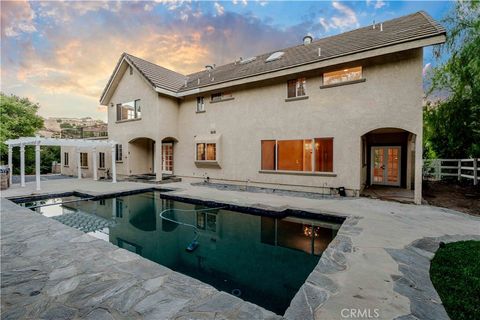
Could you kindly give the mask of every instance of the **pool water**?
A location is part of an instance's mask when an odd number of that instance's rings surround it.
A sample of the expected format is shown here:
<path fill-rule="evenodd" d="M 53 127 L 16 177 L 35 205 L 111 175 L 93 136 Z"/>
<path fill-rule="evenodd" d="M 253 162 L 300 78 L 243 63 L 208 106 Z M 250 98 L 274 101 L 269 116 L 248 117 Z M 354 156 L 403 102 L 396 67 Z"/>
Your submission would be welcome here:
<path fill-rule="evenodd" d="M 279 314 L 284 314 L 294 296 L 318 262 L 322 253 L 335 236 L 341 223 L 290 217 L 280 219 L 212 208 L 163 198 L 159 192 L 152 191 L 138 194 L 94 201 L 65 202 L 56 204 L 50 200 L 53 205 L 31 209 L 40 213 L 112 243 L 179 272 L 187 275 Z M 199 246 L 190 253 L 186 249 L 196 239 Z M 160 218 L 161 211 L 168 220 Z M 184 225 L 170 221 L 181 221 Z"/>

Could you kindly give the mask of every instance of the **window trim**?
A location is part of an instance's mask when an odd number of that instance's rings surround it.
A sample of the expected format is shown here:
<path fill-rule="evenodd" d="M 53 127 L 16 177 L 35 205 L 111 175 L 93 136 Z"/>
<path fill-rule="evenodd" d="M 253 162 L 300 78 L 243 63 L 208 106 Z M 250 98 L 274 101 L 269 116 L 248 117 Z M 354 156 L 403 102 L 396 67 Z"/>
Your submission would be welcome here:
<path fill-rule="evenodd" d="M 121 144 L 115 144 L 115 162 L 118 163 L 122 163 L 123 161 L 123 145 Z M 118 155 L 120 154 L 120 160 L 118 156 Z M 120 152 L 118 151 L 120 148 Z"/>
<path fill-rule="evenodd" d="M 364 75 L 364 67 L 361 65 L 357 65 L 351 67 L 341 68 L 322 73 L 322 84 L 320 87 L 321 89 L 326 88 L 334 87 L 351 84 L 357 83 L 364 82 L 366 81 Z M 342 81 L 335 83 L 325 84 L 325 75 L 331 73 L 348 70 L 349 69 L 354 69 L 356 68 L 360 68 L 360 72 L 361 74 L 359 79 L 350 80 Z"/>
<path fill-rule="evenodd" d="M 279 160 L 278 153 L 278 141 L 284 141 L 301 140 L 304 142 L 310 140 L 313 147 L 315 144 L 315 140 L 325 140 L 332 139 L 332 148 L 334 145 L 334 137 L 315 137 L 317 138 L 305 139 L 281 139 L 283 140 L 275 139 L 264 139 L 260 140 L 260 146 L 263 141 L 275 141 L 275 157 L 274 170 L 261 169 L 263 156 L 262 153 L 262 148 L 260 154 L 260 168 L 259 173 L 266 173 L 289 174 L 293 175 L 316 176 L 329 176 L 336 177 L 337 175 L 335 171 L 335 162 L 333 158 L 334 154 L 333 148 L 332 153 L 332 171 L 315 171 L 316 157 L 314 152 L 312 152 L 311 167 L 311 171 L 282 170 L 278 170 L 278 164 Z"/>
<path fill-rule="evenodd" d="M 234 99 L 233 94 L 233 92 L 227 91 L 224 91 L 220 92 L 212 93 L 210 96 L 210 103 L 217 103 L 232 100 Z M 217 99 L 213 99 L 213 96 L 220 94 L 220 98 Z M 229 95 L 228 97 L 224 97 L 225 92 L 226 93 L 229 93 Z"/>
<path fill-rule="evenodd" d="M 307 82 L 307 78 L 305 77 L 297 77 L 299 78 L 287 80 L 287 94 L 286 101 L 288 101 L 306 99 L 308 98 Z M 295 95 L 290 97 L 289 96 L 289 83 L 293 82 L 294 80 L 295 82 L 295 92 L 294 90 Z M 299 86 L 300 80 L 304 81 L 304 95 L 298 95 Z"/>
<path fill-rule="evenodd" d="M 324 89 L 336 87 L 341 86 L 354 84 L 359 83 L 366 82 L 366 79 L 364 78 L 362 78 L 360 79 L 348 81 L 332 84 L 326 85 L 322 85 L 318 88 L 323 89 Z"/>
<path fill-rule="evenodd" d="M 134 116 L 133 118 L 119 119 L 119 114 L 121 115 L 121 112 L 119 113 L 119 110 L 124 103 L 118 103 L 115 105 L 116 109 L 116 123 L 120 123 L 132 121 L 138 121 L 142 119 L 142 115 L 141 106 L 140 104 L 138 107 L 140 110 L 140 112 L 138 112 L 137 106 L 137 102 L 139 104 L 141 103 L 141 99 L 135 99 L 132 101 L 127 101 L 129 102 L 133 102 L 133 106 L 134 110 L 133 109 Z M 140 113 L 140 116 L 137 114 Z"/>
<path fill-rule="evenodd" d="M 196 113 L 202 113 L 206 112 L 205 105 L 205 101 L 204 96 L 200 96 L 196 98 Z M 200 99 L 202 101 L 201 106 L 202 104 L 202 108 L 200 110 L 199 107 L 199 103 Z"/>
<path fill-rule="evenodd" d="M 105 152 L 99 152 L 98 155 L 99 159 L 98 160 L 98 169 L 105 169 L 105 162 L 106 164 L 105 157 Z M 101 155 L 103 155 L 103 167 L 102 164 L 102 159 Z"/>
<path fill-rule="evenodd" d="M 80 152 L 80 167 L 84 169 L 88 169 L 88 152 Z M 82 155 L 86 155 L 85 156 L 86 165 L 83 165 L 82 162 Z"/>
<path fill-rule="evenodd" d="M 215 142 L 195 142 L 195 162 L 202 163 L 217 163 L 218 161 L 218 150 L 217 143 Z M 215 159 L 211 160 L 208 160 L 207 157 L 207 146 L 210 144 L 215 146 Z M 200 159 L 198 159 L 198 145 L 200 145 L 203 144 L 204 146 L 204 152 L 205 158 L 204 160 Z"/>
<path fill-rule="evenodd" d="M 69 152 L 64 152 L 63 162 L 63 166 L 65 167 L 69 167 Z"/>

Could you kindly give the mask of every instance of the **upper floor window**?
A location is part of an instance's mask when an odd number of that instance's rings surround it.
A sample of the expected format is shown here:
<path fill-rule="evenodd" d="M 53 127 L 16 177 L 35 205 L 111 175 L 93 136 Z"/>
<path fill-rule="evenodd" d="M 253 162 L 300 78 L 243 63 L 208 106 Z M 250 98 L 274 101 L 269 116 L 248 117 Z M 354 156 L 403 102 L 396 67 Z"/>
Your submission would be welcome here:
<path fill-rule="evenodd" d="M 205 110 L 205 108 L 204 97 L 197 97 L 197 101 L 196 112 L 204 112 Z"/>
<path fill-rule="evenodd" d="M 325 73 L 323 75 L 323 85 L 330 85 L 345 82 L 353 81 L 362 79 L 362 68 L 360 65 L 359 67 L 355 67 L 343 69 Z"/>
<path fill-rule="evenodd" d="M 197 143 L 196 146 L 196 161 L 215 161 L 217 157 L 216 156 L 216 143 Z"/>
<path fill-rule="evenodd" d="M 301 171 L 312 172 L 333 172 L 333 138 L 313 138 L 315 139 L 295 140 L 265 140 L 261 141 L 261 170 L 267 170 Z"/>
<path fill-rule="evenodd" d="M 122 161 L 123 154 L 122 145 L 123 144 L 116 144 L 115 147 L 115 160 L 118 162 Z"/>
<path fill-rule="evenodd" d="M 69 166 L 69 154 L 68 152 L 64 152 L 64 166 Z"/>
<path fill-rule="evenodd" d="M 117 104 L 117 121 L 126 120 L 136 119 L 140 119 L 141 117 L 141 106 L 140 102 L 142 100 L 138 99 L 133 101 Z"/>
<path fill-rule="evenodd" d="M 80 153 L 80 166 L 83 167 L 88 167 L 88 154 L 86 153 Z"/>
<path fill-rule="evenodd" d="M 306 96 L 306 78 L 300 78 L 293 80 L 289 80 L 287 83 L 287 97 L 289 98 L 293 98 L 297 97 Z"/>
<path fill-rule="evenodd" d="M 105 153 L 103 152 L 99 152 L 99 164 L 98 168 L 103 169 L 105 168 Z"/>
<path fill-rule="evenodd" d="M 211 95 L 211 102 L 217 102 L 225 100 L 233 99 L 233 94 L 230 92 L 218 92 L 220 93 L 215 93 Z"/>

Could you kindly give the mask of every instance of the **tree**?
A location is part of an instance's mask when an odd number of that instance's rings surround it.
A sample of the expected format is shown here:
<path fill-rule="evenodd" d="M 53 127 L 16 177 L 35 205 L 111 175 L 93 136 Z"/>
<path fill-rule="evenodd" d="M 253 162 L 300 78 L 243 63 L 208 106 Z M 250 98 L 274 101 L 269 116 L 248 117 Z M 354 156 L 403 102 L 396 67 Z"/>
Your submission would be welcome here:
<path fill-rule="evenodd" d="M 0 154 L 2 163 L 7 163 L 8 159 L 8 148 L 4 141 L 17 138 L 24 136 L 31 136 L 35 135 L 37 131 L 43 127 L 43 119 L 36 114 L 39 108 L 38 103 L 33 103 L 27 98 L 22 98 L 12 95 L 10 97 L 0 92 Z M 60 149 L 57 147 L 42 147 L 41 160 L 42 161 L 41 172 L 46 173 L 51 172 L 51 162 L 60 159 Z M 35 171 L 35 155 L 33 146 L 25 146 L 25 170 L 26 174 L 33 174 Z M 14 173 L 19 173 L 19 152 L 14 152 L 13 157 Z"/>
<path fill-rule="evenodd" d="M 440 100 L 435 104 L 427 105 L 424 112 L 425 136 L 425 147 L 429 153 L 441 158 L 453 158 L 480 157 L 480 1 L 457 1 L 455 8 L 444 20 L 447 27 L 447 42 L 438 49 L 438 59 L 440 63 L 447 55 L 451 55 L 446 61 L 433 69 L 432 82 L 428 94 L 431 95 L 440 91 L 448 93 L 447 99 Z"/>

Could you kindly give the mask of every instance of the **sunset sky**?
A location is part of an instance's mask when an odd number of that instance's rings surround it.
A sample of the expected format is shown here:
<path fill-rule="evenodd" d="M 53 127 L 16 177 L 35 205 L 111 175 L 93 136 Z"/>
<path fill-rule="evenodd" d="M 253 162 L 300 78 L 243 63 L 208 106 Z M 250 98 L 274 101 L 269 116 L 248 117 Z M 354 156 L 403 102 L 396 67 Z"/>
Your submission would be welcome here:
<path fill-rule="evenodd" d="M 102 2 L 95 1 L 81 2 L 1 1 L 1 90 L 5 93 L 28 97 L 41 105 L 39 113 L 43 116 L 80 117 L 86 116 L 106 120 L 106 110 L 99 105 L 99 96 L 122 52 L 127 52 L 184 74 L 201 70 L 207 64 L 222 64 L 230 62 L 239 57 L 246 57 L 298 44 L 306 33 L 311 33 L 315 39 L 372 24 L 373 20 L 379 22 L 421 10 L 425 10 L 437 20 L 441 20 L 453 6 L 453 2 L 428 2 L 370 0 L 350 2 L 328 1 L 317 2 L 243 1 L 239 0 L 230 2 L 158 1 L 154 2 L 134 1 Z M 425 51 L 425 71 L 433 62 L 432 49 L 428 47 Z"/>

